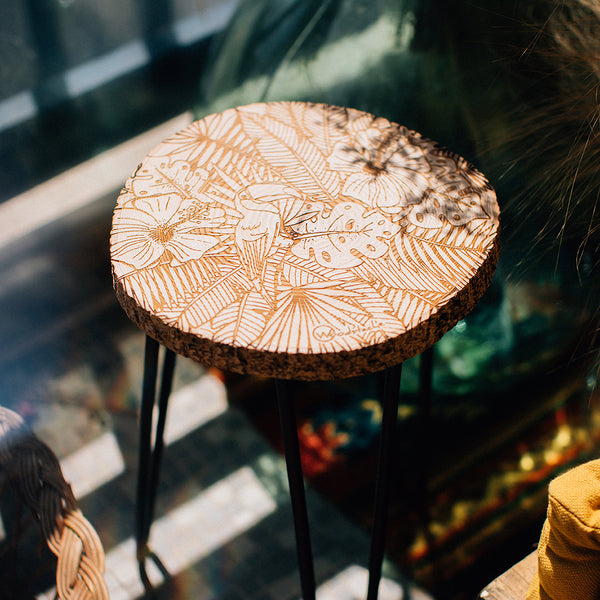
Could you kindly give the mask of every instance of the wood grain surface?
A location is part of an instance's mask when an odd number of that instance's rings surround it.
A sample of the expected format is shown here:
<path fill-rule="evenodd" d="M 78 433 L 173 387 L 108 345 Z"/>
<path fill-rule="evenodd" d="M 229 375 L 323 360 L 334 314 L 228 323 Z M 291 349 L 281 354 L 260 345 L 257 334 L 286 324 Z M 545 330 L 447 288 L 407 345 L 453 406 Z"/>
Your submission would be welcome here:
<path fill-rule="evenodd" d="M 537 573 L 537 551 L 530 554 L 493 581 L 481 592 L 479 596 L 481 600 L 526 600 L 527 592 Z"/>

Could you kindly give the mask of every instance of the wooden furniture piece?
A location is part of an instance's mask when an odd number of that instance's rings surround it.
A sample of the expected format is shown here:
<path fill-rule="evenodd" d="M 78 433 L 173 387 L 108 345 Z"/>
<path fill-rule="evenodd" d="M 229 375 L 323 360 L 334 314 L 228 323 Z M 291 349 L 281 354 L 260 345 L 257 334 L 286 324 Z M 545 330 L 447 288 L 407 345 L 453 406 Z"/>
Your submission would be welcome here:
<path fill-rule="evenodd" d="M 528 589 L 535 576 L 537 569 L 537 551 L 534 551 L 487 585 L 480 593 L 479 598 L 483 600 L 525 600 Z"/>
<path fill-rule="evenodd" d="M 7 475 L 9 481 L 39 523 L 42 535 L 52 553 L 57 557 L 56 584 L 58 599 L 63 600 L 108 600 L 109 596 L 104 577 L 104 551 L 97 533 L 78 508 L 70 486 L 64 479 L 59 462 L 51 449 L 28 430 L 20 416 L 7 408 L 0 406 L 0 467 Z"/>
<path fill-rule="evenodd" d="M 147 333 L 145 380 L 142 405 L 138 499 L 138 555 L 143 576 L 162 446 L 162 432 L 176 353 L 220 369 L 276 378 L 297 539 L 301 582 L 305 600 L 313 599 L 315 586 L 294 409 L 283 389 L 286 380 L 330 380 L 386 370 L 381 448 L 370 562 L 369 600 L 377 596 L 383 553 L 387 501 L 402 361 L 427 350 L 475 305 L 492 278 L 498 255 L 499 210 L 494 192 L 484 177 L 465 161 L 404 127 L 360 111 L 315 104 L 280 102 L 241 107 L 206 117 L 164 141 L 147 156 L 121 192 L 113 218 L 111 253 L 114 285 L 118 299 L 131 320 Z M 167 348 L 159 399 L 159 417 L 152 445 L 151 416 L 155 398 L 159 343 Z"/>

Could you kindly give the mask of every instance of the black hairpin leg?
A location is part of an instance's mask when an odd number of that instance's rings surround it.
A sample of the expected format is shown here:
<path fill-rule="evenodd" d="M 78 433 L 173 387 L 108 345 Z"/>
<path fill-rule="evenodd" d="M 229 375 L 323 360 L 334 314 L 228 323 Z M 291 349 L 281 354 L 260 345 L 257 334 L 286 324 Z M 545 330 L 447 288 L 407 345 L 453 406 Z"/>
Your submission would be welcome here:
<path fill-rule="evenodd" d="M 420 357 L 419 386 L 417 421 L 417 444 L 414 446 L 418 448 L 419 464 L 417 474 L 417 479 L 419 487 L 417 497 L 418 504 L 417 508 L 424 525 L 428 519 L 428 481 L 431 458 L 431 445 L 428 441 L 427 431 L 430 431 L 431 405 L 433 381 L 434 348 L 432 347 L 423 352 Z"/>
<path fill-rule="evenodd" d="M 294 522 L 299 570 L 303 600 L 315 600 L 315 581 L 312 550 L 304 485 L 293 398 L 284 381 L 276 379 L 276 387 L 285 456 Z"/>
<path fill-rule="evenodd" d="M 390 488 L 390 477 L 395 456 L 395 440 L 401 376 L 401 364 L 387 370 L 385 374 L 383 397 L 383 413 L 378 467 L 375 494 L 375 503 L 369 562 L 369 576 L 367 600 L 377 600 L 385 546 L 385 540 Z"/>
<path fill-rule="evenodd" d="M 421 422 L 421 427 L 426 426 L 430 417 L 431 402 L 433 382 L 432 383 L 434 358 L 434 347 L 430 347 L 420 355 L 419 386 L 419 418 Z"/>
<path fill-rule="evenodd" d="M 146 588 L 150 585 L 144 565 L 146 558 L 152 555 L 148 548 L 149 533 L 153 517 L 164 442 L 163 437 L 169 396 L 171 391 L 176 355 L 169 349 L 165 350 L 164 362 L 158 399 L 158 416 L 154 433 L 152 432 L 154 407 L 157 401 L 156 396 L 159 350 L 159 343 L 147 336 L 145 349 L 144 370 L 140 423 L 140 439 L 138 473 L 136 507 L 136 531 L 137 557 L 140 569 L 140 574 Z"/>

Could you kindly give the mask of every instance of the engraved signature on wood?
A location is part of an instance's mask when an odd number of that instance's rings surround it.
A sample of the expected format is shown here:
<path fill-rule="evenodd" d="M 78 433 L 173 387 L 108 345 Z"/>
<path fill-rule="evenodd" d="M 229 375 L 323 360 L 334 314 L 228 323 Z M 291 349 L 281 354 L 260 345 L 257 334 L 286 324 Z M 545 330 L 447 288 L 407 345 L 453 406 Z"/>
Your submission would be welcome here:
<path fill-rule="evenodd" d="M 408 129 L 359 111 L 312 104 L 282 102 L 247 106 L 206 117 L 166 140 L 146 158 L 120 194 L 114 215 L 111 242 L 113 272 L 128 295 L 146 310 L 183 331 L 226 344 L 273 352 L 316 353 L 358 349 L 396 337 L 429 317 L 468 284 L 493 247 L 498 228 L 498 208 L 494 192 L 484 177 L 465 161 Z"/>

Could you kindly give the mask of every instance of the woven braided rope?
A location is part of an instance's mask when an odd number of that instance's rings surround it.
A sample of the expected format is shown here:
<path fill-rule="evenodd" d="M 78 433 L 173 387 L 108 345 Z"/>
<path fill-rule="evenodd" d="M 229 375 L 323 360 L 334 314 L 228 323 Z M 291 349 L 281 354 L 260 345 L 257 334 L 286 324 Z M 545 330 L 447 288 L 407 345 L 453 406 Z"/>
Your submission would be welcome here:
<path fill-rule="evenodd" d="M 94 528 L 85 518 L 79 509 L 70 486 L 64 479 L 60 465 L 52 450 L 28 430 L 20 416 L 0 405 L 0 468 L 6 471 L 11 482 L 40 524 L 42 534 L 52 552 L 57 558 L 56 584 L 58 597 L 62 600 L 108 600 L 109 596 L 104 578 L 104 551 L 100 540 Z"/>

